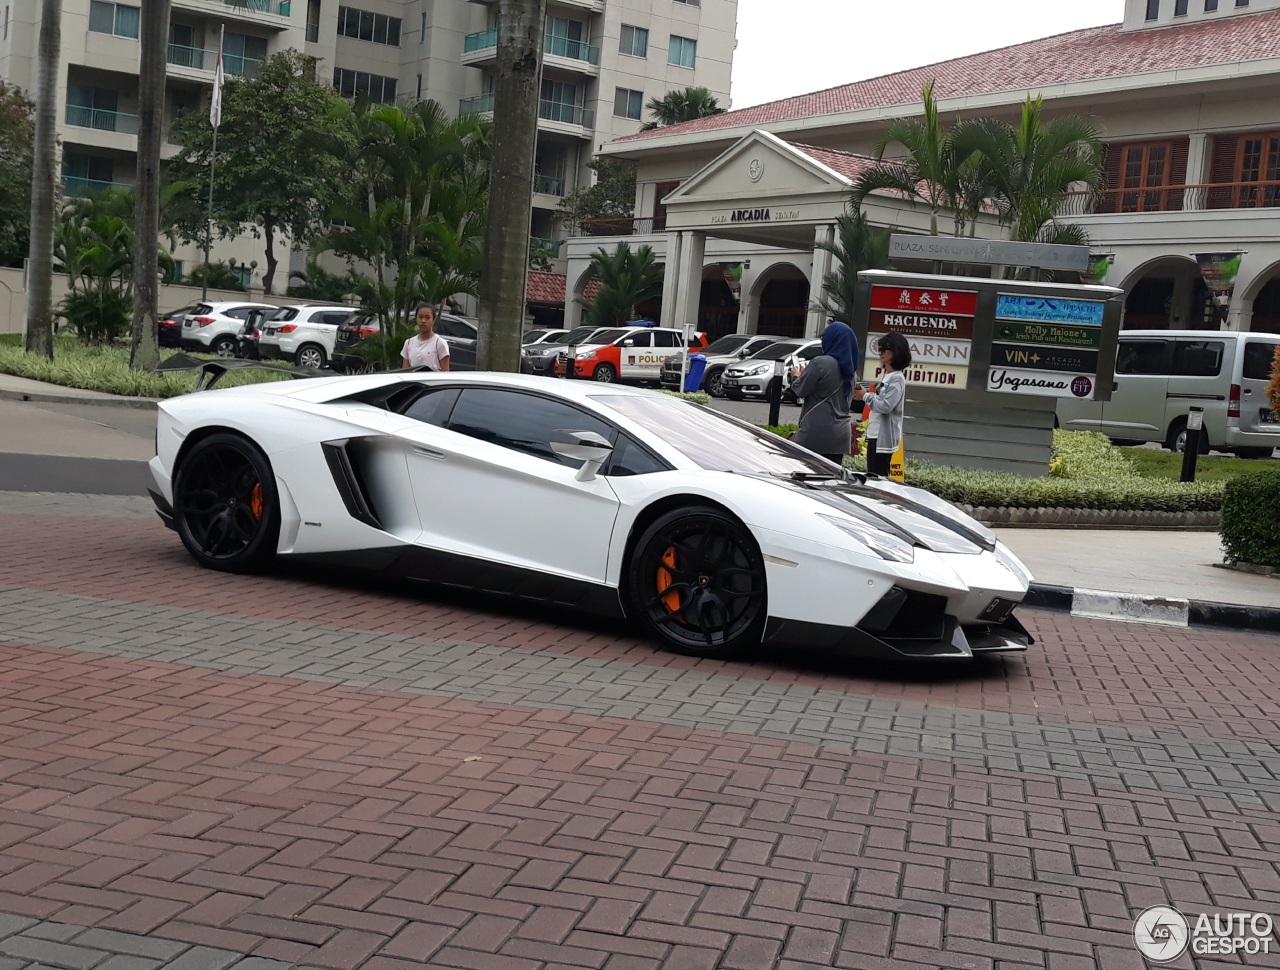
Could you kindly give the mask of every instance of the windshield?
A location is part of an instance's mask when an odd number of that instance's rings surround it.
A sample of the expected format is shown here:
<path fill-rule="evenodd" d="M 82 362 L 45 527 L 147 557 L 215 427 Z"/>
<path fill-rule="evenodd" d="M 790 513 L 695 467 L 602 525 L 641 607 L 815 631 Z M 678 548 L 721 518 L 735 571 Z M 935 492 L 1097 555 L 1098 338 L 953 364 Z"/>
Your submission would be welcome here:
<path fill-rule="evenodd" d="M 709 345 L 702 353 L 709 356 L 714 355 L 727 355 L 735 353 L 751 339 L 748 335 L 729 335 L 720 338 Z"/>
<path fill-rule="evenodd" d="M 752 355 L 748 360 L 781 360 L 793 353 L 808 341 L 787 340 L 777 342 L 769 345 Z"/>
<path fill-rule="evenodd" d="M 592 400 L 625 416 L 663 440 L 704 469 L 749 474 L 777 474 L 805 473 L 836 476 L 841 474 L 838 466 L 774 434 L 706 407 L 673 397 L 656 395 L 593 395 Z"/>
<path fill-rule="evenodd" d="M 585 326 L 576 328 L 560 338 L 560 342 L 568 344 L 576 344 L 585 342 L 586 338 L 590 337 L 599 328 L 591 326 Z"/>
<path fill-rule="evenodd" d="M 522 342 L 527 343 L 535 342 L 541 339 L 551 331 L 545 330 L 534 330 L 525 334 Z"/>

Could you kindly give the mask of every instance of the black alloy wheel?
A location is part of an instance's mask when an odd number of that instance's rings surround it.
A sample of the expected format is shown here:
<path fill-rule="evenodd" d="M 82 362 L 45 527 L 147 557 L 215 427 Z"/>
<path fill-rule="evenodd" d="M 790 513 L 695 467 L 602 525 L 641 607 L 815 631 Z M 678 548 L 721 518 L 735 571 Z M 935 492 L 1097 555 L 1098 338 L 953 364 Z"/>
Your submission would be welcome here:
<path fill-rule="evenodd" d="M 693 656 L 723 658 L 737 655 L 760 644 L 767 612 L 764 560 L 753 537 L 734 517 L 718 509 L 701 505 L 668 511 L 647 528 L 635 546 L 628 567 L 628 596 L 631 614 L 670 649 Z"/>
<path fill-rule="evenodd" d="M 273 557 L 277 543 L 280 521 L 277 491 L 270 465 L 260 450 L 249 441 L 234 434 L 218 433 L 198 441 L 183 458 L 174 478 L 175 520 L 181 540 L 194 559 L 207 568 L 231 572 L 249 572 L 259 568 Z"/>

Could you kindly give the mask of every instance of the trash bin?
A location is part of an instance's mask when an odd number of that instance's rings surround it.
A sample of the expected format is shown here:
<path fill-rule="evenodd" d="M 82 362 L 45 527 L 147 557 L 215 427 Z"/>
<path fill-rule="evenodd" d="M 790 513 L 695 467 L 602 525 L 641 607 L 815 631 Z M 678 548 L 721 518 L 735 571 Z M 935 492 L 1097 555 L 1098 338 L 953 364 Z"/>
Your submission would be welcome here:
<path fill-rule="evenodd" d="M 697 392 L 700 388 L 706 366 L 706 356 L 702 354 L 689 354 L 688 359 L 687 371 L 683 390 L 688 393 Z"/>

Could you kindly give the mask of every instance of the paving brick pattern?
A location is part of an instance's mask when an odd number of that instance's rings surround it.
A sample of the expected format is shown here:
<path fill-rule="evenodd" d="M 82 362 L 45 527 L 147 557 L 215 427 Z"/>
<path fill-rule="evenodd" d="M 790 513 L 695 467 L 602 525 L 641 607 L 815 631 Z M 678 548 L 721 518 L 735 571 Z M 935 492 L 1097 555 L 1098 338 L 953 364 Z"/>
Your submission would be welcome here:
<path fill-rule="evenodd" d="M 162 527 L 108 515 L 0 515 L 0 913 L 0 967 L 257 967 L 628 968 L 1142 968 L 1131 941 L 1133 915 L 1160 902 L 1186 911 L 1280 911 L 1280 818 L 1277 814 L 1277 638 L 1105 624 L 1049 614 L 1027 614 L 1042 643 L 1025 658 L 944 673 L 803 661 L 726 664 L 673 659 L 614 627 L 507 609 L 281 577 L 248 580 L 191 568 Z M 1195 966 L 1276 966 L 1275 956 L 1216 961 Z"/>

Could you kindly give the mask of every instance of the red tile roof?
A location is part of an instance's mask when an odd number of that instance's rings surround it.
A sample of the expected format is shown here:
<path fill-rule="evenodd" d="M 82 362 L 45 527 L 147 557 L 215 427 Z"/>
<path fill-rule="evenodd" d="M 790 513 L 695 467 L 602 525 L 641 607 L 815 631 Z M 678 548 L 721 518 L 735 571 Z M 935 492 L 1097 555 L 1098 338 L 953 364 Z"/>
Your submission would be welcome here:
<path fill-rule="evenodd" d="M 618 142 L 731 128 L 756 126 L 881 107 L 919 104 L 922 86 L 933 78 L 938 99 L 1004 92 L 1023 94 L 1045 86 L 1280 57 L 1280 9 L 1160 28 L 1123 32 L 1119 24 L 1075 31 L 803 95 L 623 137 Z"/>
<path fill-rule="evenodd" d="M 791 146 L 853 182 L 864 172 L 877 164 L 875 160 L 868 156 L 793 142 L 788 142 Z"/>
<path fill-rule="evenodd" d="M 529 271 L 527 275 L 526 303 L 556 306 L 564 306 L 567 281 L 567 275 L 540 271 Z M 584 296 L 588 299 L 593 298 L 603 285 L 599 279 L 591 279 L 584 287 Z"/>

